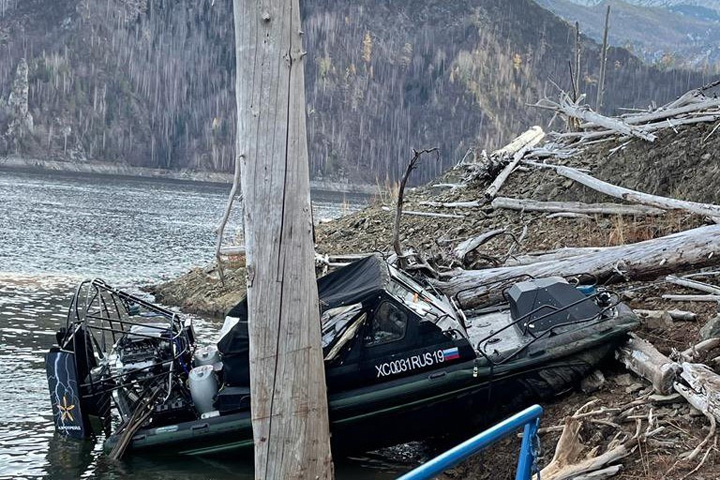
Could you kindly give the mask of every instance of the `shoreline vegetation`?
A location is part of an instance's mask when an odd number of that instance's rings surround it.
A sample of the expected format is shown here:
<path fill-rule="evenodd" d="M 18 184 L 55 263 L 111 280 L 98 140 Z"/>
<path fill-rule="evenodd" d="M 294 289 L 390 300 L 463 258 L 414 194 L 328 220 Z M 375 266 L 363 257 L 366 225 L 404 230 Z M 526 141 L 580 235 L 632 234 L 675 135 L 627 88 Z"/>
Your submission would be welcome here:
<path fill-rule="evenodd" d="M 54 172 L 66 174 L 76 173 L 90 175 L 130 177 L 218 184 L 232 184 L 232 174 L 219 172 L 191 170 L 187 169 L 174 170 L 122 165 L 106 162 L 75 162 L 29 158 L 18 156 L 0 157 L 0 169 L 12 171 L 47 172 Z M 341 179 L 334 180 L 316 179 L 310 182 L 311 189 L 342 193 L 352 193 L 372 195 L 378 193 L 378 185 L 350 183 Z"/>

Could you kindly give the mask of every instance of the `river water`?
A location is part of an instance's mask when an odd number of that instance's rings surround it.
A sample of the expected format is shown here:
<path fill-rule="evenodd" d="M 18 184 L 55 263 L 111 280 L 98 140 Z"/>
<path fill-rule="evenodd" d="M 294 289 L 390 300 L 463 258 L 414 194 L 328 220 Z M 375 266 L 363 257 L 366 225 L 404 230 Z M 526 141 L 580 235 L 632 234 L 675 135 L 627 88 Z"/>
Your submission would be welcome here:
<path fill-rule="evenodd" d="M 210 263 L 214 248 L 214 230 L 221 216 L 228 193 L 226 186 L 153 180 L 0 171 L 0 419 L 0 478 L 196 479 L 252 479 L 252 468 L 250 459 L 213 459 L 166 457 L 132 457 L 122 462 L 112 462 L 102 455 L 101 441 L 84 443 L 66 440 L 54 432 L 43 356 L 54 343 L 54 333 L 66 315 L 66 309 L 75 285 L 83 278 L 100 277 L 113 284 L 135 290 L 140 286 L 181 274 L 190 267 Z M 312 192 L 315 219 L 336 217 L 362 207 L 368 197 L 325 192 Z M 379 469 L 368 457 L 360 460 L 336 459 L 337 478 L 394 478 L 397 473 L 389 472 L 384 462 Z M 219 327 L 217 320 L 192 317 L 200 338 L 211 338 Z M 238 229 L 239 215 L 234 215 L 227 230 L 232 234 Z"/>

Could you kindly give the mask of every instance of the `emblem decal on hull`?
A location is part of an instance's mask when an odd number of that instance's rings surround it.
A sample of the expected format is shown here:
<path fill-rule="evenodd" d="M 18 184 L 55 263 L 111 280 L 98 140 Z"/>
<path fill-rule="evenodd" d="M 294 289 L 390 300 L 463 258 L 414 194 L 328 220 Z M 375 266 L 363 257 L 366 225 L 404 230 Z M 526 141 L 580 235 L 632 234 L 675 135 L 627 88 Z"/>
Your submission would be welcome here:
<path fill-rule="evenodd" d="M 73 419 L 72 411 L 76 405 L 68 404 L 66 396 L 63 396 L 62 405 L 59 402 L 57 406 L 60 412 L 62 421 L 68 420 L 74 423 L 74 417 Z"/>

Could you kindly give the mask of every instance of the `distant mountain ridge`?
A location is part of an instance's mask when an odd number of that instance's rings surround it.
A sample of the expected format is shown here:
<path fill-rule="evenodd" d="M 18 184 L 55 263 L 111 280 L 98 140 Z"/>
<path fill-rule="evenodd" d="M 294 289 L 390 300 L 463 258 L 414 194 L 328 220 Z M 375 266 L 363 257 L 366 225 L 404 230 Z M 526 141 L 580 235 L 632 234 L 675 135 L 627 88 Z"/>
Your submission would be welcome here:
<path fill-rule="evenodd" d="M 545 96 L 557 95 L 557 86 L 570 91 L 569 65 L 575 40 L 569 25 L 530 0 L 417 0 L 410 2 L 379 0 L 306 0 L 301 3 L 306 46 L 306 96 L 311 174 L 316 178 L 340 178 L 372 183 L 400 178 L 413 148 L 440 147 L 441 161 L 424 163 L 413 175 L 413 181 L 428 181 L 462 158 L 472 145 L 493 149 L 534 124 L 544 124 L 550 119 L 546 112 L 526 106 Z M 138 167 L 231 171 L 235 152 L 234 46 L 232 0 L 2 0 L 0 15 L 0 154 L 79 162 L 100 160 Z M 648 67 L 623 49 L 611 48 L 604 109 L 648 106 L 653 100 L 661 104 L 711 79 L 702 73 Z M 595 99 L 599 66 L 598 45 L 584 37 L 580 89 Z"/>
<path fill-rule="evenodd" d="M 683 0 L 536 0 L 539 4 L 571 23 L 579 22 L 581 31 L 597 41 L 602 41 L 605 12 L 608 4 L 612 6 L 610 24 L 610 44 L 627 48 L 648 63 L 663 68 L 680 67 L 706 71 L 710 74 L 720 71 L 720 0 L 695 1 Z"/>
<path fill-rule="evenodd" d="M 646 7 L 668 8 L 670 9 L 678 7 L 700 7 L 706 9 L 713 10 L 720 13 L 720 0 L 625 0 L 628 4 Z M 605 2 L 605 0 L 570 0 L 574 3 L 587 6 L 595 6 Z"/>

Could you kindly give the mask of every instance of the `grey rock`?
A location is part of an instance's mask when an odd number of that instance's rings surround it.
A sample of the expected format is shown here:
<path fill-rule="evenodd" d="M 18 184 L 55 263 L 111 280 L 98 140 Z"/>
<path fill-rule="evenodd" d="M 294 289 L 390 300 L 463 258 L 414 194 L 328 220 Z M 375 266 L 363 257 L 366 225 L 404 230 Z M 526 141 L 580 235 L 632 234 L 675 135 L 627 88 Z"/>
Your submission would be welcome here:
<path fill-rule="evenodd" d="M 716 315 L 716 316 L 710 319 L 699 331 L 699 335 L 702 340 L 706 340 L 710 338 L 720 337 L 720 315 Z"/>
<path fill-rule="evenodd" d="M 614 377 L 614 379 L 615 383 L 621 386 L 628 386 L 632 384 L 634 380 L 633 381 L 633 377 L 629 374 L 621 374 Z"/>
<path fill-rule="evenodd" d="M 640 383 L 633 383 L 633 384 L 625 388 L 626 393 L 633 393 L 643 389 L 644 385 Z"/>
<path fill-rule="evenodd" d="M 605 378 L 603 374 L 600 370 L 596 370 L 582 380 L 580 385 L 581 391 L 587 394 L 592 393 L 598 390 L 603 386 L 605 382 Z"/>
<path fill-rule="evenodd" d="M 29 112 L 28 103 L 29 90 L 28 73 L 28 66 L 25 59 L 21 58 L 16 70 L 15 76 L 8 99 L 6 108 L 10 116 L 10 121 L 8 125 L 6 134 L 9 139 L 17 139 L 22 138 L 25 134 L 34 132 L 34 121 L 32 116 Z"/>

